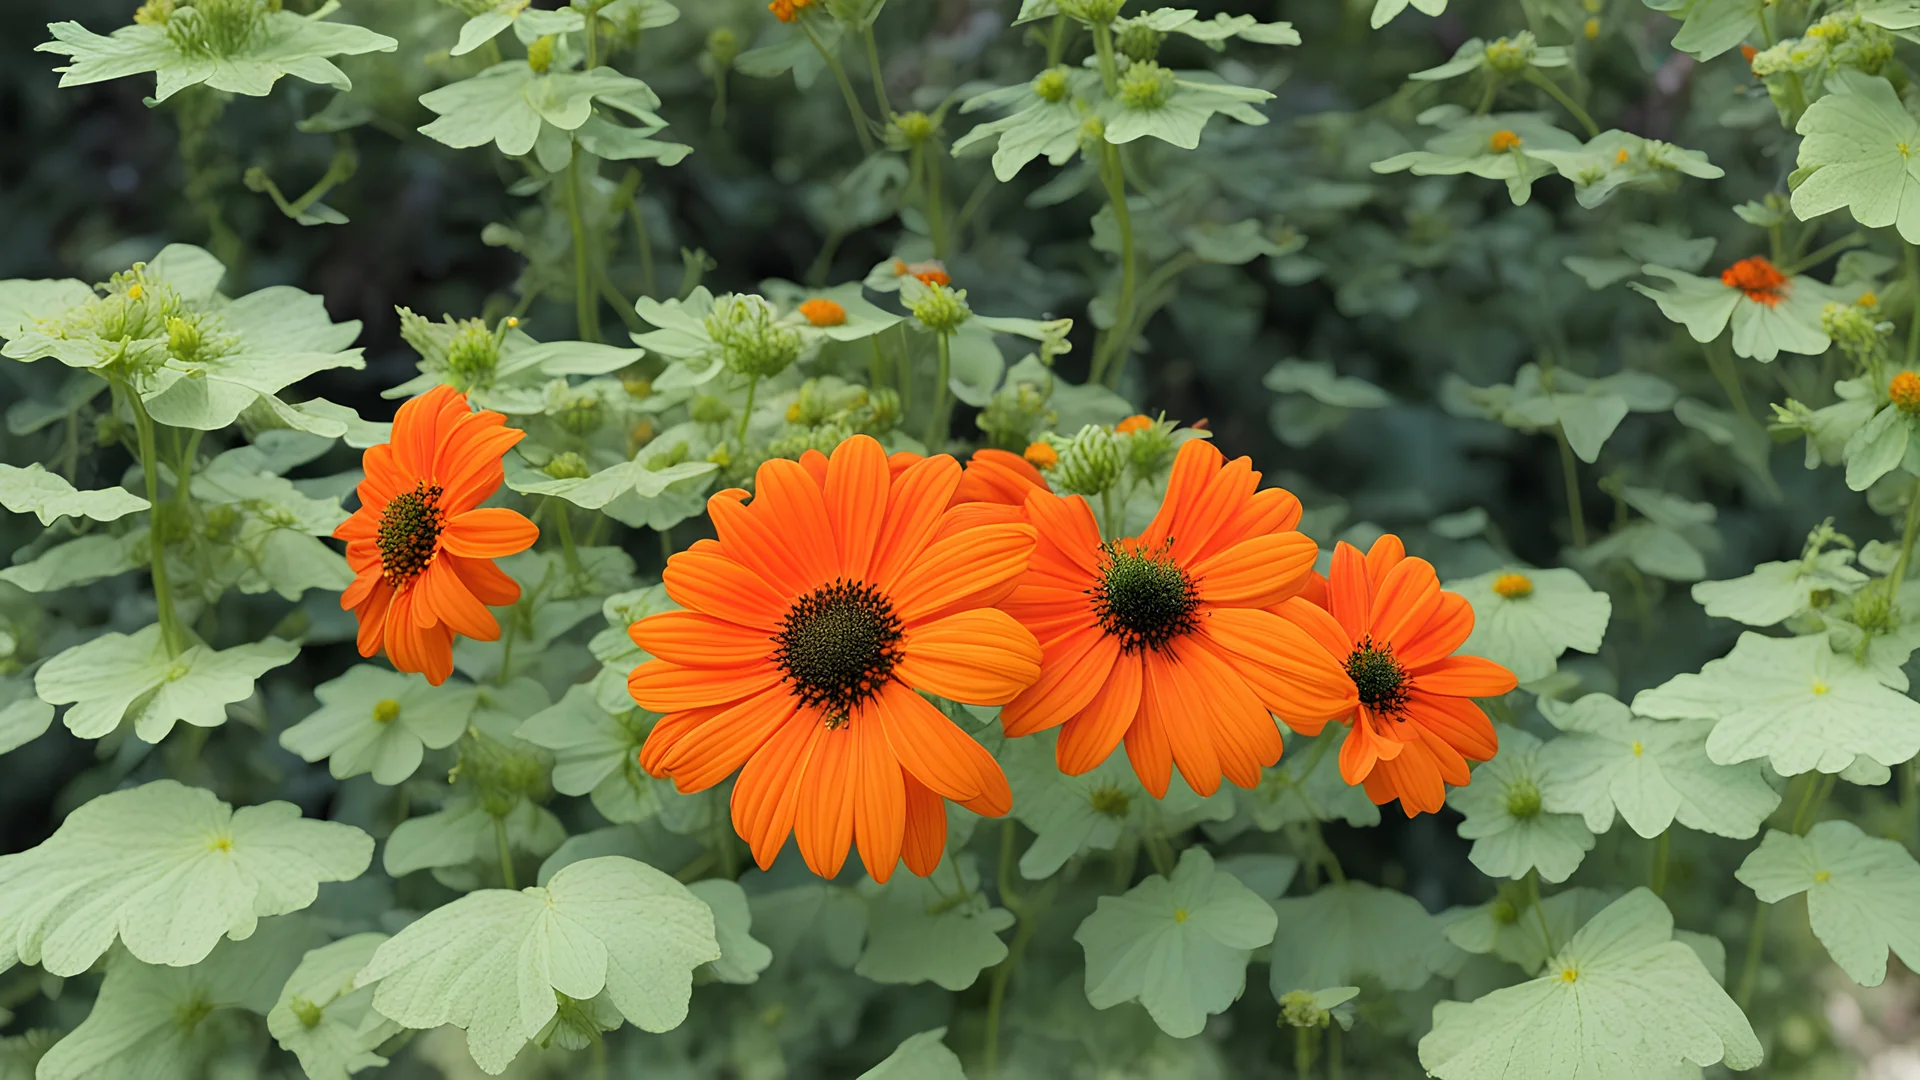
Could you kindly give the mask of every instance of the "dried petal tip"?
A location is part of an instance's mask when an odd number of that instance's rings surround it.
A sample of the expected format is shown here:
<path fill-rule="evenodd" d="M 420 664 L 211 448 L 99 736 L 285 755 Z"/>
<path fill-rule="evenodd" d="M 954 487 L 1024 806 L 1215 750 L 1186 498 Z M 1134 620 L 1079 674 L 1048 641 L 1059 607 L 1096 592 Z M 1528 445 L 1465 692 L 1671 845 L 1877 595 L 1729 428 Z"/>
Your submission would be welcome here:
<path fill-rule="evenodd" d="M 1748 299 L 1771 307 L 1777 305 L 1783 297 L 1783 290 L 1787 283 L 1787 277 L 1762 256 L 1753 256 L 1736 262 L 1721 273 L 1721 280 L 1724 285 L 1741 290 Z"/>
<path fill-rule="evenodd" d="M 1517 599 L 1530 596 L 1533 591 L 1533 584 L 1529 578 L 1519 573 L 1506 573 L 1497 578 L 1492 586 L 1493 591 L 1502 597 L 1509 599 Z"/>

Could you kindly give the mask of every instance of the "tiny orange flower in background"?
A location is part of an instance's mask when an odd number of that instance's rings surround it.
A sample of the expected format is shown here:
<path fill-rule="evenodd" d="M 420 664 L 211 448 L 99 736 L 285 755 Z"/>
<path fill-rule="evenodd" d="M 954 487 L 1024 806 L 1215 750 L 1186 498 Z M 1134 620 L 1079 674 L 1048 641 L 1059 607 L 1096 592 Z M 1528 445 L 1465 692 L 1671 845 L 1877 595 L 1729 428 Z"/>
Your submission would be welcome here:
<path fill-rule="evenodd" d="M 1911 371 L 1900 371 L 1890 380 L 1888 391 L 1889 399 L 1898 409 L 1909 415 L 1920 415 L 1920 376 Z"/>
<path fill-rule="evenodd" d="M 502 457 L 524 436 L 495 411 L 474 412 L 465 396 L 442 384 L 400 406 L 389 443 L 369 447 L 363 459 L 366 478 L 357 486 L 361 507 L 334 531 L 334 537 L 347 542 L 347 561 L 357 577 L 342 595 L 341 608 L 354 611 L 359 624 L 358 649 L 367 658 L 384 649 L 397 670 L 422 674 L 437 686 L 452 673 L 452 643 L 456 634 L 480 640 L 497 640 L 501 629 L 488 607 L 516 603 L 520 587 L 491 561 L 529 548 L 539 536 L 537 526 L 514 510 L 478 507 L 503 483 Z"/>
<path fill-rule="evenodd" d="M 768 5 L 768 10 L 772 12 L 778 20 L 784 23 L 791 23 L 797 18 L 799 11 L 811 6 L 814 0 L 773 0 Z"/>
<path fill-rule="evenodd" d="M 826 298 L 812 298 L 801 303 L 796 310 L 813 326 L 820 328 L 844 325 L 848 319 L 843 306 L 837 302 Z"/>
<path fill-rule="evenodd" d="M 1758 54 L 1759 50 L 1754 46 L 1743 44 L 1739 49 L 1741 55 L 1750 68 L 1754 59 Z"/>
<path fill-rule="evenodd" d="M 1127 435 L 1140 431 L 1147 430 L 1153 426 L 1154 421 L 1145 415 L 1135 414 L 1124 419 L 1115 425 L 1114 430 L 1116 434 Z"/>
<path fill-rule="evenodd" d="M 1048 443 L 1041 441 L 1037 441 L 1029 444 L 1022 455 L 1023 459 L 1038 469 L 1044 469 L 1051 468 L 1057 465 L 1059 460 L 1058 452 Z"/>
<path fill-rule="evenodd" d="M 1738 289 L 1750 300 L 1772 308 L 1783 300 L 1789 279 L 1763 256 L 1753 256 L 1739 261 L 1726 268 L 1719 277 L 1726 287 Z"/>
<path fill-rule="evenodd" d="M 1407 816 L 1438 811 L 1444 803 L 1446 784 L 1465 785 L 1469 780 L 1467 760 L 1488 760 L 1497 752 L 1498 741 L 1488 717 L 1470 698 L 1499 696 L 1513 690 L 1518 681 L 1508 669 L 1484 658 L 1452 655 L 1473 631 L 1473 609 L 1462 596 L 1441 590 L 1434 568 L 1423 559 L 1406 557 L 1400 539 L 1389 534 L 1378 539 L 1366 555 L 1347 543 L 1337 545 L 1328 579 L 1325 609 L 1295 597 L 1280 607 L 1280 613 L 1313 636 L 1329 654 L 1343 661 L 1358 702 L 1345 718 L 1351 726 L 1340 751 L 1340 772 L 1348 784 L 1362 784 L 1376 805 L 1399 799 Z"/>
<path fill-rule="evenodd" d="M 1521 137 L 1511 130 L 1502 129 L 1494 132 L 1489 141 L 1489 150 L 1494 153 L 1501 153 L 1521 147 L 1523 141 Z"/>
<path fill-rule="evenodd" d="M 950 507 L 963 474 L 951 455 L 903 459 L 897 472 L 877 440 L 854 435 L 830 455 L 810 454 L 803 463 L 774 458 L 759 467 L 752 498 L 736 488 L 713 495 L 708 504 L 717 535 L 671 557 L 663 575 L 667 593 L 686 610 L 652 615 L 631 627 L 633 640 L 655 657 L 632 672 L 628 689 L 641 706 L 663 714 L 640 751 L 640 765 L 688 793 L 708 789 L 739 771 L 731 802 L 734 826 L 764 870 L 792 833 L 809 868 L 825 878 L 838 874 L 851 845 L 872 877 L 885 882 L 901 860 L 919 876 L 931 874 L 943 857 L 947 799 L 983 815 L 1001 816 L 1012 807 L 1008 782 L 991 754 L 917 691 L 972 704 L 995 705 L 1009 701 L 1039 676 L 1041 651 L 1032 634 L 994 606 L 1009 593 L 1031 557 L 1036 530 L 1024 522 L 1006 521 L 953 530 Z"/>
<path fill-rule="evenodd" d="M 1299 628 L 1268 609 L 1305 588 L 1319 549 L 1295 529 L 1301 504 L 1284 489 L 1257 490 L 1260 476 L 1245 457 L 1227 463 L 1210 442 L 1195 438 L 1180 447 L 1159 513 L 1138 537 L 1103 542 L 1085 499 L 1033 492 L 1025 505 L 1040 534 L 1031 569 L 1002 606 L 1036 634 L 1045 653 L 1040 679 L 1001 709 L 1006 734 L 1020 736 L 1059 726 L 1056 761 L 1067 774 L 1080 775 L 1100 765 L 1122 742 L 1143 785 L 1158 798 L 1166 793 L 1175 765 L 1193 791 L 1210 796 L 1224 777 L 1249 789 L 1281 755 L 1283 742 L 1274 714 L 1299 731 L 1316 734 L 1327 719 L 1351 713 L 1356 694 L 1341 665 Z"/>

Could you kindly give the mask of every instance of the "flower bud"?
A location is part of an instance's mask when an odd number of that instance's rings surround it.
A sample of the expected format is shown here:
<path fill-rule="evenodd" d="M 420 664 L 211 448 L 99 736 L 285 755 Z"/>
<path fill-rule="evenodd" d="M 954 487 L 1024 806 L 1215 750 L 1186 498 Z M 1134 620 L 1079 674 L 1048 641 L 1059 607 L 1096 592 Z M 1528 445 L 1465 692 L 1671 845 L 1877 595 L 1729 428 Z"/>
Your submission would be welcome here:
<path fill-rule="evenodd" d="M 966 303 L 964 290 L 956 291 L 946 284 L 935 284 L 929 286 L 910 301 L 909 306 L 914 318 L 932 332 L 945 335 L 954 334 L 971 316 L 971 311 Z"/>
<path fill-rule="evenodd" d="M 1121 477 L 1124 463 L 1117 438 L 1107 429 L 1094 425 L 1087 425 L 1063 446 L 1058 446 L 1059 460 L 1053 474 L 1056 487 L 1069 492 L 1091 497 L 1110 491 Z"/>
<path fill-rule="evenodd" d="M 555 479 L 583 479 L 591 475 L 590 469 L 585 459 L 575 452 L 564 452 L 551 459 L 541 470 L 548 476 Z"/>
<path fill-rule="evenodd" d="M 799 358 L 803 340 L 795 329 L 778 325 L 775 307 L 762 297 L 749 294 L 730 294 L 718 298 L 704 325 L 712 340 L 720 347 L 723 361 L 732 372 L 751 378 L 767 378 L 777 375 Z"/>

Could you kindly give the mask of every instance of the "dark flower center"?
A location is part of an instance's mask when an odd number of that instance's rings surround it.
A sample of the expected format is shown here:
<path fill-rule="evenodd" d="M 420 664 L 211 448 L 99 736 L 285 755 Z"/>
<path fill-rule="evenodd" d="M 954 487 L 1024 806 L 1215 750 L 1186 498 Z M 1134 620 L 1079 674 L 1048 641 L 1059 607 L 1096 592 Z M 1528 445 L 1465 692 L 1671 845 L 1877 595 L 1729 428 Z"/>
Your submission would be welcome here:
<path fill-rule="evenodd" d="M 1194 582 L 1172 557 L 1170 538 L 1156 550 L 1131 550 L 1114 541 L 1103 545 L 1105 564 L 1101 579 L 1089 592 L 1097 618 L 1106 633 L 1120 639 L 1126 651 L 1165 650 L 1172 640 L 1197 628 L 1196 610 L 1199 602 Z"/>
<path fill-rule="evenodd" d="M 853 709 L 875 697 L 901 658 L 902 623 L 887 598 L 871 584 L 837 580 L 795 600 L 780 631 L 771 639 L 778 645 L 774 658 L 804 706 L 825 708 L 829 728 L 844 724 Z"/>
<path fill-rule="evenodd" d="M 384 578 L 396 585 L 405 584 L 427 568 L 438 551 L 438 541 L 444 526 L 444 512 L 437 506 L 444 489 L 420 480 L 414 490 L 394 497 L 382 513 L 377 538 Z"/>
<path fill-rule="evenodd" d="M 1404 709 L 1409 695 L 1406 672 L 1392 654 L 1391 645 L 1377 645 L 1368 636 L 1350 654 L 1347 661 L 1347 671 L 1357 690 L 1360 702 L 1369 708 L 1390 715 L 1396 715 Z"/>

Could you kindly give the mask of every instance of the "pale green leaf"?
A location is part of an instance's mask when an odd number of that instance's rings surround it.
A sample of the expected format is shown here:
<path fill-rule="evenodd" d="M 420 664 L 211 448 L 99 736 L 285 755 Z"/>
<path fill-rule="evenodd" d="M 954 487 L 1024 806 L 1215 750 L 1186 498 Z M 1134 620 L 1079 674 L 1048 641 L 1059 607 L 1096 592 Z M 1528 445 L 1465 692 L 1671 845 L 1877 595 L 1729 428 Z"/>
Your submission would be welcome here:
<path fill-rule="evenodd" d="M 419 768 L 424 748 L 441 749 L 454 744 L 466 728 L 479 696 L 472 686 L 456 681 L 435 688 L 421 675 L 400 673 L 369 665 L 358 665 L 313 691 L 322 707 L 282 733 L 280 744 L 308 761 L 328 760 L 331 774 L 339 780 L 369 772 L 377 783 L 392 786 L 403 782 Z"/>
<path fill-rule="evenodd" d="M 1360 787 L 1347 784 L 1340 776 L 1336 763 L 1340 745 L 1350 729 L 1346 725 L 1330 724 L 1318 736 L 1287 735 L 1285 753 L 1279 763 L 1262 771 L 1261 784 L 1250 790 L 1225 785 L 1256 827 L 1270 833 L 1297 822 L 1343 820 L 1354 827 L 1369 827 L 1380 823 L 1379 809 Z"/>
<path fill-rule="evenodd" d="M 1813 770 L 1837 774 L 1861 754 L 1891 768 L 1920 754 L 1920 704 L 1884 684 L 1873 671 L 1832 652 L 1824 635 L 1777 639 L 1746 631 L 1727 657 L 1707 663 L 1699 674 L 1684 674 L 1637 695 L 1632 704 L 1635 713 L 1659 719 L 1716 719 L 1705 746 L 1710 760 L 1725 766 L 1764 757 L 1784 777 Z"/>
<path fill-rule="evenodd" d="M 99 521 L 114 521 L 128 514 L 150 508 L 148 501 L 120 487 L 78 491 L 62 476 L 48 471 L 36 464 L 23 469 L 0 463 L 0 505 L 19 513 L 34 513 L 44 527 L 63 517 L 87 518 Z"/>
<path fill-rule="evenodd" d="M 714 878 L 693 882 L 687 889 L 709 906 L 714 916 L 716 939 L 722 955 L 704 968 L 719 981 L 736 984 L 754 983 L 773 960 L 769 947 L 751 935 L 752 919 L 748 898 L 737 882 Z"/>
<path fill-rule="evenodd" d="M 1697 60 L 1708 60 L 1741 44 L 1760 27 L 1762 5 L 1750 0 L 1693 0 L 1681 26 L 1672 43 L 1674 48 L 1692 54 Z"/>
<path fill-rule="evenodd" d="M 258 27 L 234 52 L 219 56 L 184 50 L 166 25 L 126 24 L 107 36 L 98 35 L 71 21 L 48 25 L 56 40 L 38 45 L 35 50 L 67 55 L 72 63 L 60 70 L 62 87 L 82 85 L 148 72 L 157 73 L 156 99 L 164 101 L 178 91 L 203 83 L 215 90 L 251 96 L 267 95 L 279 78 L 288 75 L 343 90 L 352 87 L 345 74 L 325 57 L 396 50 L 396 40 L 354 25 L 328 22 L 277 9 L 265 14 Z"/>
<path fill-rule="evenodd" d="M 671 782 L 652 777 L 638 766 L 638 753 L 648 729 L 643 713 L 633 708 L 625 687 L 625 673 L 638 664 L 637 660 L 620 672 L 619 691 L 627 707 L 616 713 L 604 708 L 591 684 L 572 685 L 560 702 L 530 717 L 514 732 L 520 739 L 554 752 L 553 783 L 556 791 L 569 795 L 590 795 L 596 809 L 611 822 L 637 822 L 658 813 L 662 802 L 673 797 Z"/>
<path fill-rule="evenodd" d="M 1612 894 L 1588 887 L 1572 887 L 1541 899 L 1537 913 L 1522 887 L 1516 883 L 1505 886 L 1494 900 L 1474 908 L 1458 909 L 1442 914 L 1447 940 L 1467 953 L 1490 954 L 1518 966 L 1530 976 L 1538 974 L 1550 955 L 1550 942 L 1564 942 L 1616 897 Z"/>
<path fill-rule="evenodd" d="M 1438 16 L 1446 10 L 1447 0 L 1376 0 L 1370 15 L 1370 25 L 1376 30 L 1391 21 L 1411 4 L 1414 9 L 1429 16 Z"/>
<path fill-rule="evenodd" d="M 1006 958 L 1008 948 L 998 935 L 1015 923 L 1011 911 L 990 904 L 979 888 L 979 875 L 970 856 L 955 857 L 950 853 L 928 878 L 897 871 L 883 887 L 869 879 L 860 886 L 869 903 L 868 941 L 855 966 L 855 972 L 876 982 L 899 984 L 931 982 L 955 993 L 972 985 L 982 971 Z M 966 891 L 957 893 L 956 877 Z"/>
<path fill-rule="evenodd" d="M 1543 807 L 1551 812 L 1583 815 L 1590 830 L 1602 834 L 1611 828 L 1616 810 L 1639 836 L 1651 839 L 1666 831 L 1675 822 L 1700 831 L 1741 839 L 1753 836 L 1781 801 L 1758 762 L 1717 765 L 1707 755 L 1707 740 L 1714 725 L 1711 720 L 1647 720 L 1633 717 L 1627 707 L 1605 694 L 1591 694 L 1568 706 L 1541 700 L 1541 711 L 1565 733 L 1541 750 L 1541 764 L 1552 783 L 1543 786 Z"/>
<path fill-rule="evenodd" d="M 201 962 L 223 937 L 241 940 L 253 934 L 258 918 L 300 910 L 314 902 L 320 882 L 352 880 L 365 870 L 372 856 L 373 840 L 350 825 L 303 819 L 297 806 L 283 801 L 234 809 L 207 791 L 164 780 L 94 798 L 70 815 L 47 841 L 25 852 L 0 858 L 0 967 L 35 962 L 56 975 L 75 975 L 89 968 L 118 938 L 135 957 L 148 963 L 182 966 Z"/>
<path fill-rule="evenodd" d="M 1288 991 L 1354 984 L 1369 977 L 1390 990 L 1417 990 L 1455 954 L 1443 935 L 1443 926 L 1412 896 L 1360 882 L 1328 884 L 1310 895 L 1277 900 L 1273 905 L 1280 919 L 1271 954 L 1270 986 L 1276 999 Z"/>
<path fill-rule="evenodd" d="M 439 811 L 403 821 L 389 837 L 383 851 L 383 867 L 390 876 L 399 877 L 419 870 L 457 867 L 476 862 L 498 864 L 495 819 L 476 795 L 464 793 L 450 796 Z M 544 858 L 566 839 L 566 830 L 548 809 L 522 798 L 511 804 L 503 818 L 510 848 Z"/>
<path fill-rule="evenodd" d="M 1594 591 L 1576 571 L 1563 569 L 1495 571 L 1444 586 L 1470 601 L 1475 619 L 1472 633 L 1460 651 L 1486 657 L 1508 667 L 1523 684 L 1547 676 L 1555 670 L 1557 657 L 1568 649 L 1589 653 L 1598 653 L 1611 615 L 1611 599 L 1606 593 Z M 1520 575 L 1528 584 L 1528 591 L 1506 595 L 1495 591 L 1494 584 L 1509 575 Z"/>
<path fill-rule="evenodd" d="M 1837 964 L 1856 982 L 1869 987 L 1884 982 L 1889 949 L 1911 968 L 1920 964 L 1920 868 L 1900 841 L 1868 836 L 1848 820 L 1829 820 L 1816 823 L 1804 837 L 1772 829 L 1734 874 L 1754 891 L 1761 902 L 1773 904 L 1799 893 L 1806 893 L 1810 927 Z"/>
<path fill-rule="evenodd" d="M 148 531 L 143 525 L 119 536 L 95 533 L 53 547 L 31 561 L 0 570 L 0 579 L 29 593 L 49 592 L 89 583 L 126 572 L 147 563 L 149 556 Z"/>
<path fill-rule="evenodd" d="M 35 696 L 32 682 L 24 677 L 0 677 L 0 753 L 6 753 L 36 739 L 50 727 L 55 714 L 55 709 Z"/>
<path fill-rule="evenodd" d="M 558 994 L 583 1002 L 603 994 L 625 1019 L 650 1032 L 670 1030 L 686 1018 L 694 968 L 721 957 L 711 909 L 671 877 L 634 860 L 613 856 L 578 861 L 556 873 L 545 887 L 476 891 L 434 910 L 381 945 L 354 985 L 375 985 L 373 1009 L 407 1028 L 424 1029 L 450 1023 L 467 1031 L 468 1050 L 483 1069 L 496 1075 L 556 1017 Z"/>
<path fill-rule="evenodd" d="M 1233 816 L 1233 802 L 1224 791 L 1209 799 L 1198 796 L 1178 777 L 1172 781 L 1164 798 L 1156 800 L 1143 788 L 1123 755 L 1117 752 L 1085 775 L 1067 776 L 1055 763 L 1056 732 L 1049 731 L 1009 742 L 1003 752 L 1004 767 L 1014 794 L 1014 815 L 1037 834 L 1018 862 L 1022 877 L 1032 880 L 1049 877 L 1074 856 L 1089 850 L 1111 850 L 1126 836 L 1138 837 L 1152 833 L 1178 833 L 1202 821 L 1221 821 Z"/>
<path fill-rule="evenodd" d="M 943 1042 L 947 1029 L 940 1027 L 908 1037 L 881 1063 L 861 1074 L 858 1080 L 968 1080 L 959 1059 Z"/>
<path fill-rule="evenodd" d="M 1920 164 L 1912 160 L 1913 151 L 1920 150 L 1920 121 L 1915 120 L 1886 79 L 1842 69 L 1826 80 L 1827 93 L 1815 100 L 1800 118 L 1795 130 L 1803 136 L 1798 161 L 1803 179 L 1792 192 L 1791 206 L 1796 216 L 1807 221 L 1845 206 L 1862 226 L 1874 228 L 1894 226 L 1908 243 L 1920 243 Z"/>
<path fill-rule="evenodd" d="M 1089 1002 L 1101 1010 L 1136 999 L 1167 1034 L 1182 1038 L 1200 1034 L 1208 1015 L 1224 1012 L 1245 990 L 1245 969 L 1252 951 L 1271 942 L 1278 922 L 1272 907 L 1233 876 L 1217 869 L 1205 848 L 1186 848 L 1170 878 L 1154 874 L 1121 896 L 1105 896 L 1073 935 L 1087 953 L 1086 988 Z"/>
<path fill-rule="evenodd" d="M 1594 835 L 1578 815 L 1543 811 L 1545 796 L 1552 788 L 1552 779 L 1540 761 L 1542 742 L 1524 730 L 1505 728 L 1499 731 L 1499 754 L 1472 770 L 1471 784 L 1448 791 L 1447 804 L 1465 816 L 1457 831 L 1462 838 L 1475 841 L 1468 856 L 1476 868 L 1491 877 L 1521 878 L 1536 870 L 1542 880 L 1558 883 L 1571 875 L 1594 845 Z"/>
<path fill-rule="evenodd" d="M 282 1048 L 296 1055 L 309 1080 L 343 1080 L 353 1073 L 387 1064 L 387 1060 L 375 1051 L 402 1028 L 372 1010 L 373 989 L 355 987 L 355 978 L 389 936 L 381 933 L 360 933 L 307 952 L 283 986 L 266 1022 L 269 1030 Z"/>
<path fill-rule="evenodd" d="M 200 727 L 217 727 L 226 722 L 226 706 L 251 696 L 256 681 L 267 671 L 290 662 L 300 653 L 297 644 L 275 638 L 218 651 L 196 644 L 169 658 L 158 623 L 128 636 L 111 632 L 69 649 L 45 663 L 36 674 L 35 685 L 42 699 L 54 705 L 70 705 L 64 720 L 69 729 L 80 738 L 103 738 L 130 717 L 136 737 L 151 743 L 159 743 L 179 721 Z"/>
<path fill-rule="evenodd" d="M 1770 626 L 1811 608 L 1818 593 L 1845 595 L 1854 592 L 1870 578 L 1852 567 L 1853 553 L 1842 548 L 1819 552 L 1807 559 L 1758 564 L 1749 575 L 1734 579 L 1695 583 L 1691 596 L 1712 616 L 1731 619 L 1753 626 Z"/>

